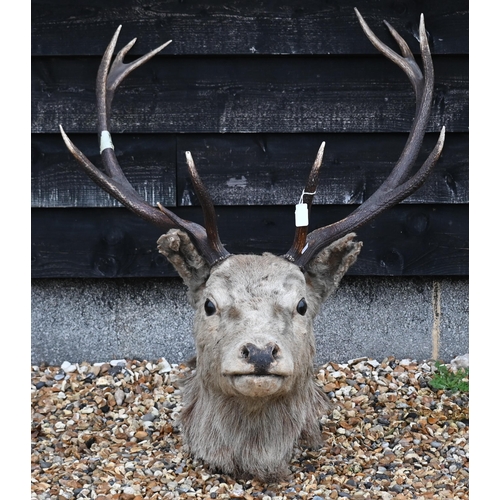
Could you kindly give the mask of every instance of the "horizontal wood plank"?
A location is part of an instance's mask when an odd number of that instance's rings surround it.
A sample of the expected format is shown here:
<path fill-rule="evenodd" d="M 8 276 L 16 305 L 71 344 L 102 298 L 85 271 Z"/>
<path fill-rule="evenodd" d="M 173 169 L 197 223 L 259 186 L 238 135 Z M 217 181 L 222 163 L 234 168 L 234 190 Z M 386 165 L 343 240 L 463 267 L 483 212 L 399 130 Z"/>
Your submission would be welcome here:
<path fill-rule="evenodd" d="M 415 112 L 415 101 L 410 84 L 399 68 L 381 56 L 339 57 L 334 56 L 246 57 L 163 57 L 155 57 L 125 81 L 114 98 L 111 131 L 134 133 L 316 133 L 409 132 Z M 95 58 L 34 58 L 32 66 L 32 133 L 57 133 L 61 123 L 68 133 L 94 133 L 96 124 L 95 79 L 99 60 Z M 427 130 L 437 132 L 444 124 L 449 132 L 468 132 L 468 56 L 438 56 L 434 59 L 436 77 L 434 103 Z"/>
<path fill-rule="evenodd" d="M 288 134 L 284 135 L 264 134 L 221 134 L 215 135 L 178 135 L 178 151 L 177 206 L 198 204 L 190 181 L 184 155 L 185 150 L 191 151 L 198 170 L 216 205 L 286 205 L 298 202 L 319 146 L 323 140 L 326 144 L 319 185 L 314 200 L 314 204 L 352 204 L 361 203 L 375 191 L 389 174 L 396 163 L 407 139 L 407 134 Z M 419 190 L 402 203 L 467 203 L 469 186 L 468 149 L 468 134 L 448 134 L 442 155 L 430 177 Z M 437 134 L 427 134 L 416 167 L 420 166 L 436 143 Z"/>
<path fill-rule="evenodd" d="M 201 2 L 122 0 L 71 2 L 61 0 L 33 0 L 32 7 L 32 207 L 33 277 L 150 277 L 176 276 L 172 268 L 156 250 L 157 230 L 121 207 L 84 175 L 64 147 L 57 129 L 61 123 L 74 141 L 97 165 L 95 80 L 100 58 L 118 24 L 123 24 L 119 47 L 138 36 L 128 61 L 171 38 L 174 42 L 124 81 L 114 100 L 111 126 L 118 159 L 133 185 L 149 203 L 161 202 L 182 217 L 202 221 L 185 167 L 184 150 L 190 150 L 217 207 L 222 238 L 231 252 L 285 252 L 293 239 L 293 210 L 320 142 L 326 139 L 327 145 L 319 189 L 315 201 L 311 229 L 342 218 L 376 189 L 399 155 L 414 117 L 414 95 L 404 74 L 374 49 L 361 30 L 349 0 L 275 3 L 248 0 Z M 392 47 L 396 47 L 382 20 L 390 21 L 417 55 L 419 13 L 424 12 L 436 76 L 433 106 L 423 150 L 430 150 L 441 126 L 446 125 L 447 137 L 442 157 L 428 181 L 415 194 L 359 231 L 365 249 L 350 274 L 367 275 L 466 275 L 468 271 L 468 2 L 461 0 L 424 1 L 360 0 L 356 5 L 377 35 Z"/>
<path fill-rule="evenodd" d="M 464 0 L 419 1 L 401 0 L 359 0 L 354 4 L 350 1 L 296 0 L 284 2 L 270 2 L 247 0 L 232 2 L 217 0 L 209 2 L 193 1 L 186 2 L 127 0 L 111 1 L 86 0 L 85 3 L 62 0 L 32 0 L 31 5 L 32 53 L 38 55 L 97 55 L 102 53 L 117 26 L 123 24 L 122 42 L 138 37 L 138 42 L 131 52 L 137 54 L 147 51 L 169 39 L 174 39 L 173 51 L 177 54 L 356 54 L 375 53 L 374 49 L 365 38 L 354 13 L 355 4 L 370 25 L 385 42 L 390 38 L 383 23 L 384 18 L 390 22 L 408 42 L 413 52 L 418 50 L 418 25 L 420 14 L 424 13 L 432 51 L 437 54 L 468 53 L 468 2 Z"/>
<path fill-rule="evenodd" d="M 92 277 L 159 277 L 175 276 L 173 269 L 156 250 L 156 240 L 160 235 L 157 229 L 122 208 L 105 208 L 87 209 L 75 208 L 59 209 L 41 208 L 32 210 L 32 278 Z M 359 239 L 364 242 L 363 252 L 349 273 L 357 275 L 466 275 L 468 271 L 468 205 L 399 205 L 379 217 L 358 232 Z M 219 207 L 218 214 L 221 239 L 231 253 L 261 253 L 265 251 L 282 254 L 288 250 L 293 238 L 293 207 L 276 206 L 275 207 Z M 345 216 L 355 207 L 337 206 L 316 206 L 313 213 L 311 229 L 328 224 Z M 200 222 L 201 214 L 196 207 L 178 209 L 181 217 Z"/>
<path fill-rule="evenodd" d="M 153 205 L 159 202 L 168 207 L 197 205 L 186 167 L 185 151 L 191 151 L 201 176 L 216 205 L 288 205 L 298 200 L 320 143 L 327 141 L 319 188 L 315 198 L 315 204 L 349 204 L 362 202 L 381 184 L 397 160 L 407 138 L 406 134 L 230 134 L 219 135 L 113 134 L 116 155 L 128 179 L 143 198 Z M 32 139 L 32 207 L 101 207 L 120 206 L 117 202 L 104 192 L 85 175 L 65 146 L 59 134 L 35 134 Z M 468 203 L 468 134 L 448 134 L 443 154 L 427 182 L 403 203 Z M 96 165 L 100 165 L 96 134 L 81 134 L 74 138 L 77 145 Z M 434 146 L 437 134 L 428 134 L 423 145 L 424 155 Z"/>
<path fill-rule="evenodd" d="M 31 197 L 31 207 L 103 207 L 120 206 L 122 205 L 96 185 L 83 171 L 66 147 L 60 134 L 35 134 L 32 138 Z M 117 158 L 127 178 L 132 185 L 147 202 L 153 205 L 160 201 L 164 206 L 176 206 L 177 157 L 175 136 L 162 134 L 152 135 L 131 135 L 113 134 L 113 141 Z M 102 168 L 96 134 L 83 134 L 74 138 L 75 145 L 98 167 Z"/>

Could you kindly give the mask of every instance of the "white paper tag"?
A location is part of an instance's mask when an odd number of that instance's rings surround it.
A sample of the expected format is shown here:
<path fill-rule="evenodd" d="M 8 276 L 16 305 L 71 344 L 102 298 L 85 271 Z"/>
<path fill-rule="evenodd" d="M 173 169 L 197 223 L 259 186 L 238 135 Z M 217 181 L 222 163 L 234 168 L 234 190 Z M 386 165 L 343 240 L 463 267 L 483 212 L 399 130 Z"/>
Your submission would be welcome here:
<path fill-rule="evenodd" d="M 112 142 L 111 135 L 108 130 L 105 130 L 101 132 L 100 141 L 100 151 L 101 155 L 102 153 L 105 149 L 110 149 L 108 148 L 114 149 L 114 146 Z"/>
<path fill-rule="evenodd" d="M 305 203 L 300 203 L 295 205 L 296 209 L 295 210 L 295 223 L 296 227 L 305 227 L 309 225 L 308 222 L 308 205 Z"/>

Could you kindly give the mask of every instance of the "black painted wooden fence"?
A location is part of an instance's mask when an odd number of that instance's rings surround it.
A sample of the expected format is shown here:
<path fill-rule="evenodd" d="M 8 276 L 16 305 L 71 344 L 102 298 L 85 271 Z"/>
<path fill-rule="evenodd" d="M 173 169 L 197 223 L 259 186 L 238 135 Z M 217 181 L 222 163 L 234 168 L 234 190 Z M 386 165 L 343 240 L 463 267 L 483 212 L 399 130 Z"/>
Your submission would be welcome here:
<path fill-rule="evenodd" d="M 217 207 L 221 237 L 230 252 L 287 252 L 293 238 L 294 211 L 320 142 L 327 141 L 324 162 L 310 227 L 325 225 L 345 216 L 376 189 L 400 154 L 415 113 L 412 88 L 403 73 L 373 48 L 360 29 L 351 1 L 231 2 L 109 0 L 78 2 L 49 0 L 32 2 L 32 277 L 116 277 L 175 276 L 175 272 L 156 250 L 157 229 L 135 217 L 87 179 L 65 147 L 57 129 L 60 123 L 87 156 L 99 163 L 96 134 L 95 77 L 100 58 L 118 24 L 123 24 L 119 47 L 138 36 L 132 55 L 137 56 L 172 38 L 174 42 L 124 81 L 114 100 L 112 120 L 113 139 L 119 161 L 134 186 L 152 205 L 159 201 L 183 217 L 201 222 L 201 215 L 187 175 L 183 151 L 190 150 Z M 425 16 L 436 73 L 434 105 L 422 156 L 432 148 L 442 125 L 448 132 L 442 157 L 427 183 L 410 198 L 357 232 L 365 244 L 362 254 L 349 273 L 360 275 L 467 275 L 468 266 L 468 2 L 461 0 L 422 1 L 362 0 L 355 4 L 379 37 L 394 46 L 382 21 L 386 19 L 405 37 L 414 53 L 419 53 L 417 34 L 420 12 Z"/>

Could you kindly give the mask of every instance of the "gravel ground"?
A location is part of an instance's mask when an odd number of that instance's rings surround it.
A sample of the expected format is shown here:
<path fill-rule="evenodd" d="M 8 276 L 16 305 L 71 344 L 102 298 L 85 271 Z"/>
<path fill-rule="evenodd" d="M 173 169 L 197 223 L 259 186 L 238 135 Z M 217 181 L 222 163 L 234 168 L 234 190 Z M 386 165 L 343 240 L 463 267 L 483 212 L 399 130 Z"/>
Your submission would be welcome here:
<path fill-rule="evenodd" d="M 301 499 L 469 499 L 469 403 L 467 394 L 430 389 L 428 382 L 434 370 L 434 363 L 388 358 L 380 361 L 363 358 L 344 364 L 329 363 L 317 368 L 317 382 L 332 400 L 333 410 L 321 419 L 325 443 L 318 451 L 298 449 L 290 463 L 290 476 L 286 482 L 274 484 L 235 480 L 225 475 L 213 474 L 188 456 L 177 421 L 181 407 L 179 383 L 190 369 L 184 365 L 170 365 L 165 361 L 114 360 L 109 363 L 53 366 L 32 366 L 32 452 L 31 483 L 32 499 L 62 499 L 132 500 L 188 498 Z"/>

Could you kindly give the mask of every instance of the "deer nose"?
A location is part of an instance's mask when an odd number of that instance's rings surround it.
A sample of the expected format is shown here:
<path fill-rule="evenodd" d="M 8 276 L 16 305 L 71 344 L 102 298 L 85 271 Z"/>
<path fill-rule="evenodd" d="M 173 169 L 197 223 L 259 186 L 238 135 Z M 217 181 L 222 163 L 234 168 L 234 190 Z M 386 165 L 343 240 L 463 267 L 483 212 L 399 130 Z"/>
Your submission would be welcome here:
<path fill-rule="evenodd" d="M 270 366 L 276 360 L 280 350 L 278 345 L 274 343 L 267 344 L 265 347 L 261 348 L 251 343 L 246 343 L 241 349 L 241 356 L 246 362 L 253 365 L 255 370 L 254 373 L 257 375 L 262 375 L 267 374 Z"/>

